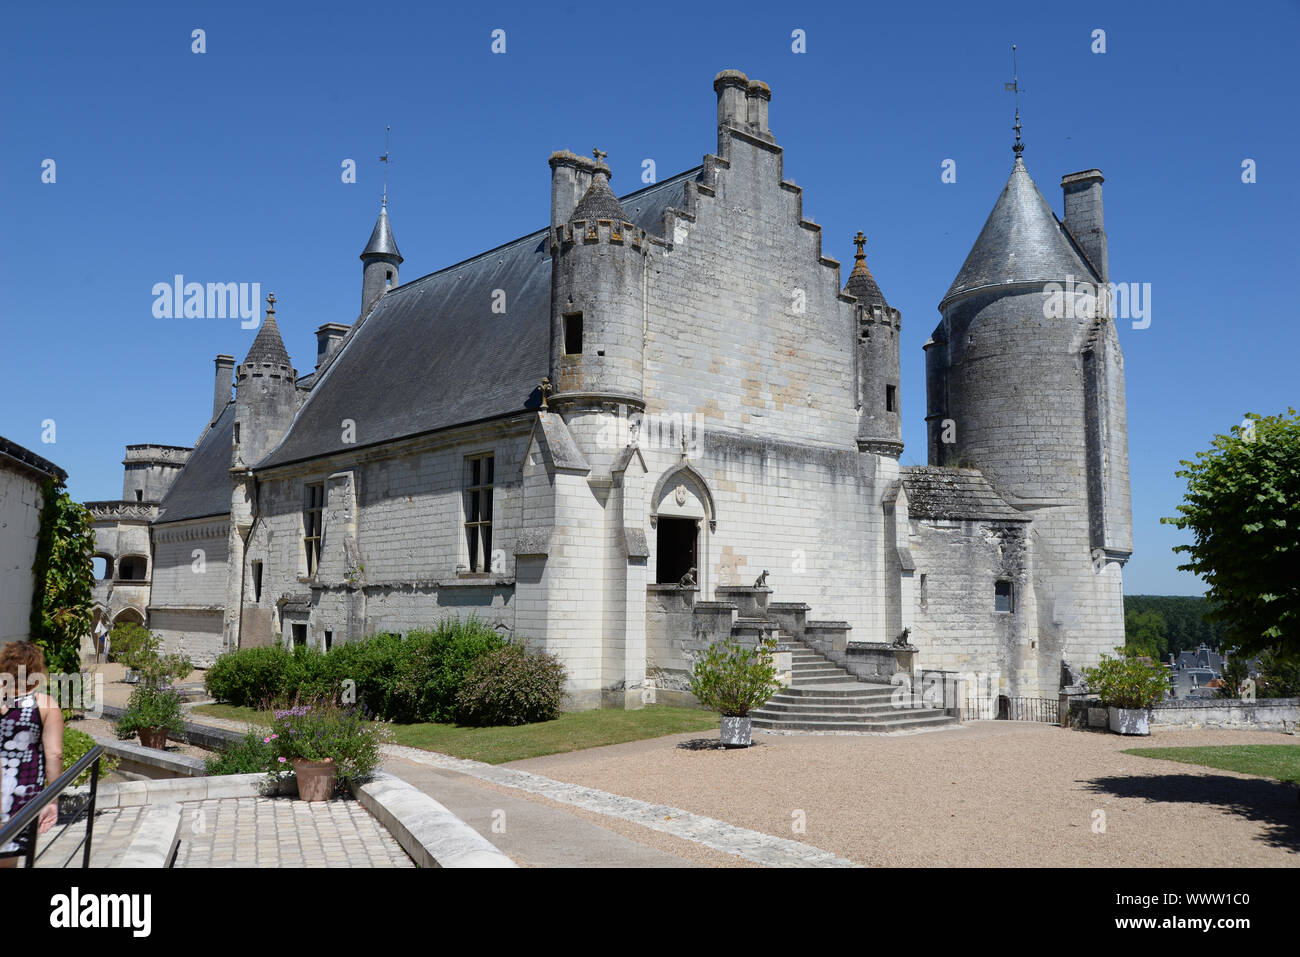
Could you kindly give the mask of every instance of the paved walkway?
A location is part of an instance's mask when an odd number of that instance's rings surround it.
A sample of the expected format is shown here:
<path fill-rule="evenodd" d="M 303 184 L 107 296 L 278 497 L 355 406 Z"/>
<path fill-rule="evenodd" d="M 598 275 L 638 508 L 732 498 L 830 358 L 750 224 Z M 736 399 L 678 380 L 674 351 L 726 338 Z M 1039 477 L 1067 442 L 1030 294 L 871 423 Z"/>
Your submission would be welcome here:
<path fill-rule="evenodd" d="M 186 868 L 257 867 L 388 867 L 411 868 L 415 865 L 392 836 L 355 800 L 336 799 L 326 802 L 304 802 L 291 797 L 247 797 L 182 803 L 180 840 L 174 867 Z M 141 807 L 103 809 L 96 814 L 91 860 L 93 868 L 118 867 L 145 808 Z M 86 825 L 84 816 L 68 826 L 57 825 L 38 841 L 37 868 L 81 868 Z"/>

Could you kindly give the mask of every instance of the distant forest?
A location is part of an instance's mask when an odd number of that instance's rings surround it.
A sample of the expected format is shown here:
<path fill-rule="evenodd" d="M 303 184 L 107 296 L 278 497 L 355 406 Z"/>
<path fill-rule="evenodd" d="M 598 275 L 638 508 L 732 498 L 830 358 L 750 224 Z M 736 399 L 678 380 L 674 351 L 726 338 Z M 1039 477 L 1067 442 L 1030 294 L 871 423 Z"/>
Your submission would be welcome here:
<path fill-rule="evenodd" d="M 1226 624 L 1206 622 L 1203 617 L 1210 609 L 1210 603 L 1203 597 L 1186 596 L 1126 595 L 1124 597 L 1126 646 L 1164 661 L 1184 650 L 1194 649 L 1203 642 L 1212 649 L 1220 648 Z"/>

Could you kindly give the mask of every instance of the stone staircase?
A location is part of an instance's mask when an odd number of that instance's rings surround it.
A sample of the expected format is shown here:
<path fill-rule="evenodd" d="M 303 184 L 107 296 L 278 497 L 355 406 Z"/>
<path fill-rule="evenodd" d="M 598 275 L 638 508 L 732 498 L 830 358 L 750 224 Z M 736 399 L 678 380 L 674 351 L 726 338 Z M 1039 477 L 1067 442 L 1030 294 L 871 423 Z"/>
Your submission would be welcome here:
<path fill-rule="evenodd" d="M 956 723 L 956 719 L 930 707 L 897 707 L 893 704 L 894 686 L 863 682 L 798 640 L 783 635 L 782 641 L 792 649 L 793 683 L 751 714 L 754 730 L 887 732 L 927 729 Z"/>

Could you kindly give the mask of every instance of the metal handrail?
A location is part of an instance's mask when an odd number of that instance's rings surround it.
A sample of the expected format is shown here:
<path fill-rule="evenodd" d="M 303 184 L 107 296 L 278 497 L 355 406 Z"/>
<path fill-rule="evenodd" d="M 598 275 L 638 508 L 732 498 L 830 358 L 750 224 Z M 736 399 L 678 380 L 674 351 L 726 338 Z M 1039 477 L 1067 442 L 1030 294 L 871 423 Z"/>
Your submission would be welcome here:
<path fill-rule="evenodd" d="M 66 789 L 90 766 L 91 772 L 87 827 L 83 858 L 83 867 L 89 867 L 99 772 L 99 758 L 105 753 L 102 745 L 96 745 L 52 783 L 42 790 L 38 796 L 27 804 L 0 829 L 0 847 L 5 846 L 26 828 L 30 828 L 30 839 L 27 854 L 27 868 L 33 868 L 35 860 L 38 831 L 38 817 L 42 809 Z"/>

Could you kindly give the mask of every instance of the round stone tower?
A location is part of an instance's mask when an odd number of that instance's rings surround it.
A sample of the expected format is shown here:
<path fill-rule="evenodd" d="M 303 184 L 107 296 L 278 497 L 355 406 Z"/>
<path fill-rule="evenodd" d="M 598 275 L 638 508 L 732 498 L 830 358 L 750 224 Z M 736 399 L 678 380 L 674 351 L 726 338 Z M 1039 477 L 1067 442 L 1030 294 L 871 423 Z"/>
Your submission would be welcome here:
<path fill-rule="evenodd" d="M 281 338 L 275 316 L 275 298 L 272 293 L 267 299 L 266 316 L 243 363 L 236 368 L 235 395 L 235 419 L 232 455 L 232 465 L 236 468 L 252 468 L 281 440 L 288 428 L 297 409 L 296 372 Z"/>
<path fill-rule="evenodd" d="M 903 449 L 900 407 L 900 361 L 901 315 L 899 310 L 890 307 L 866 264 L 865 237 L 860 230 L 854 240 L 856 247 L 855 264 L 843 291 L 858 298 L 855 312 L 858 341 L 858 395 L 859 409 L 858 448 L 897 459 Z"/>
<path fill-rule="evenodd" d="M 399 267 L 403 260 L 394 238 L 386 208 L 385 199 L 370 238 L 360 257 L 363 263 L 363 285 L 362 316 L 366 313 L 376 300 L 385 292 L 399 283 Z"/>
<path fill-rule="evenodd" d="M 1069 223 L 1070 197 L 1067 192 L 1067 223 L 1059 222 L 1027 171 L 1018 147 L 1012 173 L 963 266 L 939 306 L 942 318 L 926 345 L 929 464 L 978 468 L 1008 504 L 1032 516 L 1033 593 L 1040 694 L 1055 694 L 1066 666 L 1074 673 L 1124 641 L 1120 567 L 1132 551 L 1122 357 L 1105 297 L 1104 234 L 1100 234 L 1100 173 L 1090 182 L 1089 211 L 1095 213 L 1076 238 Z"/>

